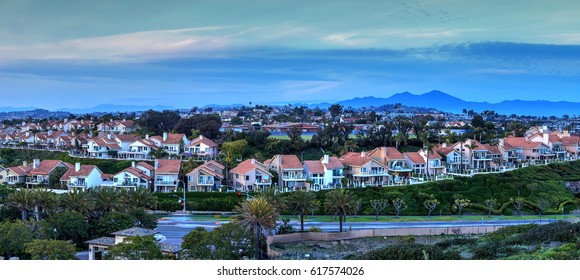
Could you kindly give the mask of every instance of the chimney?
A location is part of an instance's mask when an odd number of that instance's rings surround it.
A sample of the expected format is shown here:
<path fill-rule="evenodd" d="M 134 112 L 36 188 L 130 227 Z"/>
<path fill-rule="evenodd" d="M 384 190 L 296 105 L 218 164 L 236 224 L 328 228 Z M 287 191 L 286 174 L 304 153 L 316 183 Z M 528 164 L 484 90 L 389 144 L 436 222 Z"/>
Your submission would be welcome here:
<path fill-rule="evenodd" d="M 149 140 L 149 136 L 150 137 L 148 133 L 146 136 L 145 134 L 145 139 Z"/>
<path fill-rule="evenodd" d="M 366 155 L 365 151 L 362 151 L 361 153 L 361 157 L 365 157 Z"/>
<path fill-rule="evenodd" d="M 23 161 L 23 166 L 26 167 L 28 165 L 27 161 Z"/>
<path fill-rule="evenodd" d="M 324 164 L 328 164 L 329 162 L 329 155 L 324 155 L 322 163 Z"/>
<path fill-rule="evenodd" d="M 107 136 L 108 139 L 112 139 L 112 136 L 110 132 Z"/>
<path fill-rule="evenodd" d="M 76 163 L 75 164 L 75 172 L 79 172 L 81 168 L 81 164 L 82 163 L 78 162 Z"/>
<path fill-rule="evenodd" d="M 444 148 L 448 147 L 447 146 L 447 143 L 443 143 L 442 146 Z"/>
<path fill-rule="evenodd" d="M 30 132 L 28 130 L 25 135 L 26 135 L 26 137 L 30 136 Z"/>
<path fill-rule="evenodd" d="M 256 163 L 256 162 L 254 158 L 251 159 L 251 164 L 255 165 Z"/>
<path fill-rule="evenodd" d="M 566 137 L 570 137 L 570 132 L 568 130 L 564 130 L 563 132 L 563 136 Z"/>
<path fill-rule="evenodd" d="M 163 141 L 166 141 L 167 139 L 168 134 L 169 133 L 165 132 L 163 134 Z"/>
<path fill-rule="evenodd" d="M 546 145 L 548 145 L 549 139 L 549 135 L 546 131 L 544 134 L 543 132 L 543 143 Z"/>
<path fill-rule="evenodd" d="M 135 167 L 135 162 L 133 160 L 131 164 L 132 164 L 132 167 Z"/>
<path fill-rule="evenodd" d="M 281 167 L 282 163 L 282 155 L 277 155 L 277 159 L 278 167 Z"/>
<path fill-rule="evenodd" d="M 158 168 L 159 164 L 158 159 L 155 159 L 154 164 L 154 169 L 156 170 Z"/>
<path fill-rule="evenodd" d="M 33 162 L 33 168 L 37 168 L 40 164 L 40 159 L 34 159 Z"/>
<path fill-rule="evenodd" d="M 200 139 L 204 139 L 204 136 L 202 135 L 199 136 Z"/>

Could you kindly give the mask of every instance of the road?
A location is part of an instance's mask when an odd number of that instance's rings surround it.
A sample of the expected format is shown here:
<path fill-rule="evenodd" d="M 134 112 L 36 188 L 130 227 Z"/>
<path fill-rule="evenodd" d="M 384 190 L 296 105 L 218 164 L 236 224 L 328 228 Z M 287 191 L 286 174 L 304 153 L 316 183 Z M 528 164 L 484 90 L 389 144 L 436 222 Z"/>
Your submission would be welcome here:
<path fill-rule="evenodd" d="M 490 221 L 436 221 L 414 222 L 347 222 L 342 225 L 345 230 L 351 228 L 354 230 L 383 228 L 416 228 L 439 227 L 464 227 L 479 226 L 483 225 L 488 226 L 502 226 L 535 223 L 540 224 L 544 224 L 556 221 L 555 220 L 539 219 L 534 219 L 530 220 L 514 220 L 508 221 L 504 220 Z M 208 220 L 198 221 L 194 220 L 190 217 L 169 217 L 158 221 L 158 226 L 156 230 L 161 234 L 167 237 L 166 242 L 174 244 L 181 244 L 182 237 L 197 227 L 203 227 L 210 231 L 228 221 Z M 320 228 L 324 231 L 330 232 L 339 230 L 339 226 L 338 222 L 305 222 L 306 231 L 312 227 L 316 227 Z M 299 221 L 292 221 L 290 224 L 297 228 L 300 226 Z"/>

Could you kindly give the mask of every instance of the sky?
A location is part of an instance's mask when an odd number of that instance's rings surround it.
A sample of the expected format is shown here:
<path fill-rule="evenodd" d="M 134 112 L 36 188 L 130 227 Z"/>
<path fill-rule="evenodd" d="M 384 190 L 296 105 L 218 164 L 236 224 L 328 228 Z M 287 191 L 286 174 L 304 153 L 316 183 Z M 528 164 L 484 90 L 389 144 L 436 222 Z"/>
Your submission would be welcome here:
<path fill-rule="evenodd" d="M 2 0 L 0 4 L 0 107 L 87 108 L 101 104 L 164 105 L 182 108 L 212 104 L 278 104 L 332 102 L 364 96 L 386 97 L 407 91 L 417 94 L 438 90 L 469 101 L 497 102 L 516 99 L 529 100 L 580 101 L 580 16 L 580 2 L 572 0 L 529 1 L 395 0 L 391 1 L 301 0 L 188 0 L 154 1 L 129 0 L 119 1 L 51 0 Z"/>

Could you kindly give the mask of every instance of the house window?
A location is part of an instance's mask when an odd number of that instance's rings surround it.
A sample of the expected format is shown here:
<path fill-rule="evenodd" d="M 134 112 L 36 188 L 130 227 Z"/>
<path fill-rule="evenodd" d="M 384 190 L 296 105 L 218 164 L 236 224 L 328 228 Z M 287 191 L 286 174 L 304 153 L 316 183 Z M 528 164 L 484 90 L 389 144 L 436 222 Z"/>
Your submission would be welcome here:
<path fill-rule="evenodd" d="M 192 177 L 193 176 L 188 176 L 189 179 L 187 180 L 192 181 L 193 180 Z"/>
<path fill-rule="evenodd" d="M 239 178 L 239 174 L 235 174 L 235 178 L 238 179 Z"/>
<path fill-rule="evenodd" d="M 250 176 L 246 175 L 245 178 L 245 180 L 250 180 Z"/>

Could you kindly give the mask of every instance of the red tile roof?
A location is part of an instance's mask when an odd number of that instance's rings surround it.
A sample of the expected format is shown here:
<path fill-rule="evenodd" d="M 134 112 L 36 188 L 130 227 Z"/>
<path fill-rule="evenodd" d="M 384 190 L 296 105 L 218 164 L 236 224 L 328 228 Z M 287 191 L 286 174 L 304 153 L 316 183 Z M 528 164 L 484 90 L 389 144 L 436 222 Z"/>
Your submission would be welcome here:
<path fill-rule="evenodd" d="M 360 153 L 352 152 L 350 152 L 340 157 L 339 159 L 343 165 L 358 166 L 362 166 L 372 161 L 372 158 L 365 154 L 364 156 Z"/>
<path fill-rule="evenodd" d="M 149 170 L 152 171 L 154 170 L 154 167 L 146 162 L 142 161 L 144 162 L 139 162 L 138 165 L 140 165 Z"/>
<path fill-rule="evenodd" d="M 278 164 L 278 158 L 281 157 L 281 163 L 280 168 L 283 169 L 299 169 L 303 168 L 302 163 L 301 165 L 300 161 L 296 155 L 275 155 L 274 157 L 264 163 L 271 165 L 277 166 Z"/>
<path fill-rule="evenodd" d="M 213 160 L 209 161 L 205 164 L 210 164 L 215 166 L 221 169 L 222 169 L 226 168 L 221 164 Z"/>
<path fill-rule="evenodd" d="M 504 138 L 504 148 L 509 150 L 518 148 L 525 149 L 535 149 L 539 146 L 544 144 L 538 142 L 534 142 L 528 141 L 523 137 L 506 137 L 508 138 Z"/>
<path fill-rule="evenodd" d="M 185 135 L 183 134 L 176 134 L 168 133 L 167 138 L 164 142 L 163 140 L 163 136 L 153 136 L 149 138 L 154 139 L 158 141 L 159 142 L 166 144 L 180 144 L 182 140 Z"/>
<path fill-rule="evenodd" d="M 179 160 L 158 160 L 159 165 L 156 170 L 155 169 L 156 174 L 161 173 L 166 173 L 175 174 L 179 173 L 179 172 L 181 168 L 181 161 Z"/>
<path fill-rule="evenodd" d="M 417 152 L 407 152 L 409 153 L 404 153 L 404 156 L 408 157 L 413 163 L 420 164 L 425 164 L 426 162 L 424 158 Z"/>
<path fill-rule="evenodd" d="M 40 162 L 39 166 L 35 168 L 30 171 L 30 174 L 39 175 L 49 175 L 49 173 L 59 165 L 64 165 L 62 161 L 58 160 L 44 160 Z"/>
<path fill-rule="evenodd" d="M 137 140 L 139 140 L 139 136 L 134 134 L 125 134 L 123 135 L 114 135 L 116 136 L 114 137 L 123 142 L 133 142 Z"/>
<path fill-rule="evenodd" d="M 20 176 L 27 175 L 29 171 L 30 173 L 31 167 L 29 166 L 25 166 L 19 165 L 21 166 L 17 166 L 5 168 L 16 174 Z"/>
<path fill-rule="evenodd" d="M 206 163 L 206 164 L 199 166 L 188 173 L 186 174 L 188 175 L 197 172 L 203 172 L 210 175 L 223 179 L 223 174 L 214 170 Z"/>
<path fill-rule="evenodd" d="M 188 146 L 189 147 L 196 146 L 202 143 L 207 146 L 210 147 L 216 147 L 218 146 L 215 142 L 208 138 L 203 136 L 200 136 L 192 140 Z"/>
<path fill-rule="evenodd" d="M 325 173 L 324 166 L 321 162 L 322 161 L 312 160 L 306 160 L 308 161 L 304 161 L 304 163 L 307 169 L 313 174 L 323 174 Z"/>
<path fill-rule="evenodd" d="M 431 151 L 433 152 L 429 152 L 429 160 L 436 159 L 442 159 L 441 155 L 440 155 L 435 151 Z M 425 151 L 426 150 L 421 150 L 425 153 L 426 155 Z"/>
<path fill-rule="evenodd" d="M 491 154 L 496 155 L 501 154 L 501 151 L 500 151 L 498 146 L 493 146 L 489 144 L 483 144 L 488 150 L 490 153 Z"/>
<path fill-rule="evenodd" d="M 336 157 L 329 157 L 329 163 L 327 164 L 323 163 L 323 164 L 326 168 L 328 170 L 343 169 L 344 167 L 344 166 L 340 160 Z M 320 159 L 322 160 L 321 161 L 325 158 L 324 157 Z"/>
<path fill-rule="evenodd" d="M 257 168 L 261 171 L 270 174 L 267 170 L 267 169 L 263 164 L 256 160 L 255 159 L 255 163 L 252 163 L 252 159 L 249 159 L 242 162 L 236 167 L 229 171 L 232 173 L 244 175 L 253 170 Z"/>
<path fill-rule="evenodd" d="M 103 174 L 98 168 L 97 166 L 93 165 L 81 165 L 80 170 L 76 171 L 74 165 L 71 169 L 70 167 L 61 178 L 61 180 L 67 180 L 67 181 L 72 177 L 86 177 L 90 175 L 94 169 L 98 170 L 101 174 Z"/>
<path fill-rule="evenodd" d="M 149 180 L 152 179 L 141 170 L 135 167 L 129 167 L 117 173 L 116 172 L 115 176 L 121 173 L 126 172 L 131 174 L 137 177 L 147 179 L 145 180 Z"/>

